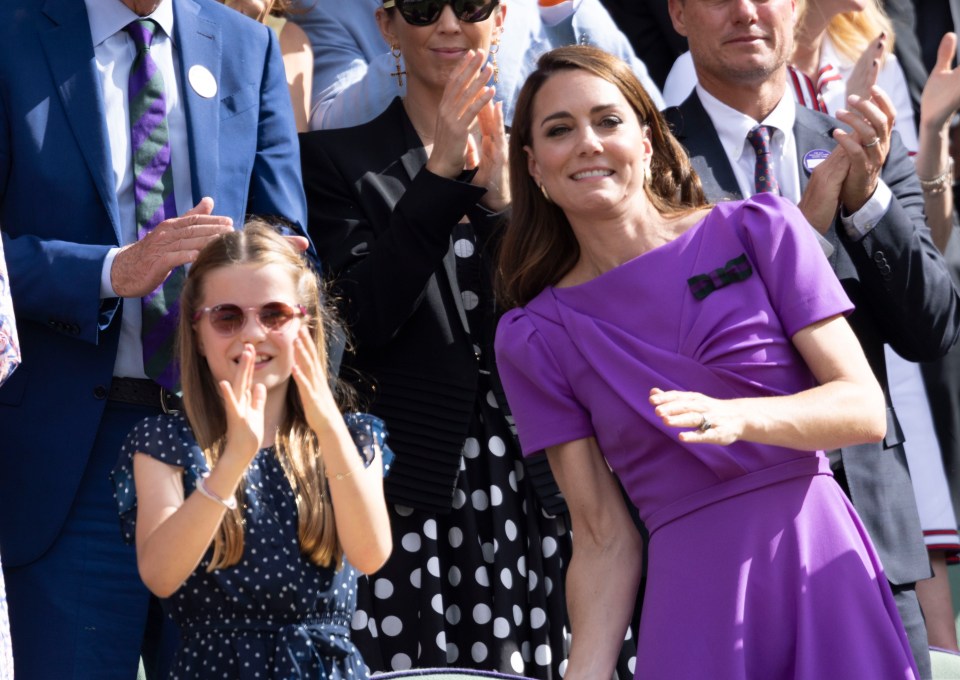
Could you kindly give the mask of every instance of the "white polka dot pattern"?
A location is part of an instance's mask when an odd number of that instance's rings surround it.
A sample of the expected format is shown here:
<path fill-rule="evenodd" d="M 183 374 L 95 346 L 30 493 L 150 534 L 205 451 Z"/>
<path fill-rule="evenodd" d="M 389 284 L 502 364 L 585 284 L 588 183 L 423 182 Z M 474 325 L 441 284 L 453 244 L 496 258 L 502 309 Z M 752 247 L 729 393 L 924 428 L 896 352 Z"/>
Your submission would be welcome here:
<path fill-rule="evenodd" d="M 245 523 L 244 552 L 238 565 L 207 572 L 213 549 L 207 551 L 197 568 L 171 597 L 163 601 L 164 608 L 184 633 L 169 677 L 202 679 L 231 678 L 322 677 L 326 680 L 367 678 L 365 665 L 350 640 L 350 630 L 365 630 L 374 623 L 365 611 L 355 611 L 357 570 L 345 563 L 340 570 L 314 565 L 300 553 L 297 529 L 297 509 L 294 495 L 273 448 L 260 450 L 248 468 L 242 502 Z M 166 415 L 145 420 L 132 431 L 122 450 L 117 474 L 132 480 L 132 457 L 135 450 L 182 469 L 185 494 L 193 493 L 197 479 L 209 469 L 184 417 Z M 135 518 L 135 497 L 120 498 L 126 485 L 118 483 L 118 503 L 128 511 L 131 532 Z"/>

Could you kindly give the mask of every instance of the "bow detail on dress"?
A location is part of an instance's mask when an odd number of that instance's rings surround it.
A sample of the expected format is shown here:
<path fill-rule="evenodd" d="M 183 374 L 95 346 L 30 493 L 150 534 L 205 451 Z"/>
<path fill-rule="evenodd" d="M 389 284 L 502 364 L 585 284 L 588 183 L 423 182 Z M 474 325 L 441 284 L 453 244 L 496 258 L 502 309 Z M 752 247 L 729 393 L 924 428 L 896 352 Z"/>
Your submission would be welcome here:
<path fill-rule="evenodd" d="M 723 266 L 709 273 L 696 275 L 686 280 L 695 298 L 700 301 L 716 290 L 731 284 L 746 280 L 754 273 L 745 253 L 729 261 Z"/>

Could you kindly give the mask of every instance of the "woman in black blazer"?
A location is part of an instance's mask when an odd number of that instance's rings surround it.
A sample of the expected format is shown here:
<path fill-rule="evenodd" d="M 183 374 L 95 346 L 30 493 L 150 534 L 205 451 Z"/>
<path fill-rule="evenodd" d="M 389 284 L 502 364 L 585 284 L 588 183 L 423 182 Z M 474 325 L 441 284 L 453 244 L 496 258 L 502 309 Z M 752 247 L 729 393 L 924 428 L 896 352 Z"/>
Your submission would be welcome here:
<path fill-rule="evenodd" d="M 495 0 L 457 16 L 453 4 L 442 4 L 439 18 L 428 26 L 408 23 L 403 6 L 378 9 L 377 18 L 385 38 L 404 59 L 408 91 L 375 120 L 358 127 L 301 135 L 303 174 L 309 208 L 309 230 L 332 282 L 353 343 L 341 374 L 354 383 L 369 410 L 385 420 L 397 458 L 386 484 L 396 548 L 387 566 L 361 585 L 353 637 L 373 671 L 445 665 L 493 669 L 541 678 L 560 678 L 565 620 L 562 567 L 570 549 L 566 522 L 544 511 L 534 486 L 549 490 L 553 478 L 523 465 L 499 388 L 492 348 L 496 317 L 491 283 L 492 241 L 509 202 L 505 135 L 500 107 L 492 104 L 494 65 L 487 63 L 491 43 L 498 39 L 506 10 Z"/>

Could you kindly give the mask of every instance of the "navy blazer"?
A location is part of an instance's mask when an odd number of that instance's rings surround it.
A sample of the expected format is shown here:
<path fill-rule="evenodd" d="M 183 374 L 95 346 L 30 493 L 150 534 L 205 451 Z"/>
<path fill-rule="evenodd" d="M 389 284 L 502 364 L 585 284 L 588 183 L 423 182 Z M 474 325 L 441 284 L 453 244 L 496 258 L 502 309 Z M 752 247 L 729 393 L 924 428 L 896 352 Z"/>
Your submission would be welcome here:
<path fill-rule="evenodd" d="M 841 456 L 851 498 L 877 549 L 889 581 L 904 585 L 930 576 L 929 562 L 923 543 L 916 503 L 902 444 L 903 436 L 890 401 L 883 347 L 886 342 L 905 358 L 914 361 L 932 360 L 946 353 L 960 334 L 960 298 L 924 221 L 922 192 L 906 150 L 894 132 L 890 153 L 881 175 L 893 194 L 888 212 L 868 234 L 858 241 L 850 240 L 837 217 L 826 236 L 836 249 L 829 261 L 856 309 L 847 317 L 884 392 L 888 408 L 888 428 L 884 442 L 842 448 Z M 682 105 L 663 112 L 679 141 L 687 149 L 709 201 L 741 198 L 737 181 L 711 121 L 695 91 Z M 816 149 L 831 150 L 837 145 L 830 132 L 841 125 L 836 119 L 798 106 L 794 130 L 802 191 L 808 183 L 808 173 L 801 164 L 804 153 Z"/>
<path fill-rule="evenodd" d="M 0 7 L 0 219 L 23 355 L 23 365 L 0 390 L 0 548 L 5 564 L 14 566 L 34 560 L 53 543 L 70 508 L 98 430 L 110 384 L 119 336 L 120 299 L 99 299 L 101 267 L 108 248 L 119 245 L 119 216 L 102 97 L 85 6 L 81 0 L 5 0 Z M 194 204 L 204 196 L 214 197 L 216 214 L 231 216 L 238 227 L 247 213 L 281 215 L 298 224 L 306 223 L 295 128 L 278 43 L 271 30 L 212 0 L 173 0 L 183 102 L 188 130 Z M 186 73 L 195 64 L 206 66 L 219 84 L 215 98 L 205 99 L 191 89 Z"/>

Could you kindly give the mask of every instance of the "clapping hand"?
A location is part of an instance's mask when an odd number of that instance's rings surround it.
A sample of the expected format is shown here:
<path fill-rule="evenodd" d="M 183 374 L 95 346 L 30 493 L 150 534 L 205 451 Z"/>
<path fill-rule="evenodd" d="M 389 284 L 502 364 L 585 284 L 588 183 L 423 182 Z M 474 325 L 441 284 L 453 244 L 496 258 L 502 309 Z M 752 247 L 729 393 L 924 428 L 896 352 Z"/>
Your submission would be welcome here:
<path fill-rule="evenodd" d="M 242 351 L 237 369 L 232 381 L 220 381 L 219 386 L 223 397 L 227 423 L 226 439 L 228 448 L 237 450 L 248 456 L 245 463 L 249 463 L 260 449 L 264 439 L 264 412 L 266 400 L 266 388 L 262 383 L 253 383 L 253 377 L 256 354 L 253 344 L 246 344 Z"/>
<path fill-rule="evenodd" d="M 862 52 L 853 69 L 846 81 L 846 96 L 855 95 L 861 98 L 870 98 L 871 89 L 877 82 L 882 64 L 886 42 L 886 34 L 882 32 L 879 36 L 872 41 Z"/>
<path fill-rule="evenodd" d="M 493 99 L 494 89 L 486 85 L 493 73 L 492 67 L 486 63 L 486 53 L 482 50 L 471 50 L 455 68 L 445 88 L 440 102 L 432 151 L 426 165 L 427 169 L 434 174 L 452 179 L 460 175 L 465 168 L 473 168 L 479 160 L 475 144 L 470 143 L 470 132 L 480 112 Z M 468 151 L 471 158 L 468 163 Z"/>
<path fill-rule="evenodd" d="M 840 203 L 840 193 L 850 169 L 850 162 L 842 146 L 838 146 L 819 164 L 811 172 L 809 181 L 801 196 L 798 207 L 808 221 L 821 235 L 825 236 L 833 223 Z"/>
<path fill-rule="evenodd" d="M 487 188 L 487 192 L 480 202 L 494 212 L 501 212 L 509 206 L 510 200 L 508 165 L 508 149 L 501 102 L 488 101 L 478 114 L 479 129 L 481 137 L 478 170 L 473 180 L 473 184 Z"/>
<path fill-rule="evenodd" d="M 850 133 L 837 129 L 833 133 L 834 138 L 845 151 L 850 163 L 849 171 L 841 189 L 840 202 L 850 214 L 858 211 L 874 193 L 880 178 L 880 174 L 890 149 L 891 137 L 896 116 L 893 105 L 887 94 L 877 86 L 872 86 L 869 99 L 853 95 L 848 97 L 849 110 L 839 110 L 835 116 L 853 129 Z"/>
<path fill-rule="evenodd" d="M 340 412 L 330 388 L 326 368 L 321 362 L 316 344 L 307 325 L 303 324 L 298 332 L 298 336 L 294 341 L 294 362 L 292 374 L 298 389 L 308 425 L 314 432 L 319 433 L 329 428 L 335 419 L 341 419 Z"/>
<path fill-rule="evenodd" d="M 921 99 L 921 126 L 927 127 L 932 132 L 938 132 L 943 129 L 960 106 L 960 68 L 951 68 L 957 45 L 957 34 L 950 32 L 945 34 L 939 46 L 936 64 L 930 74 L 924 87 Z"/>

